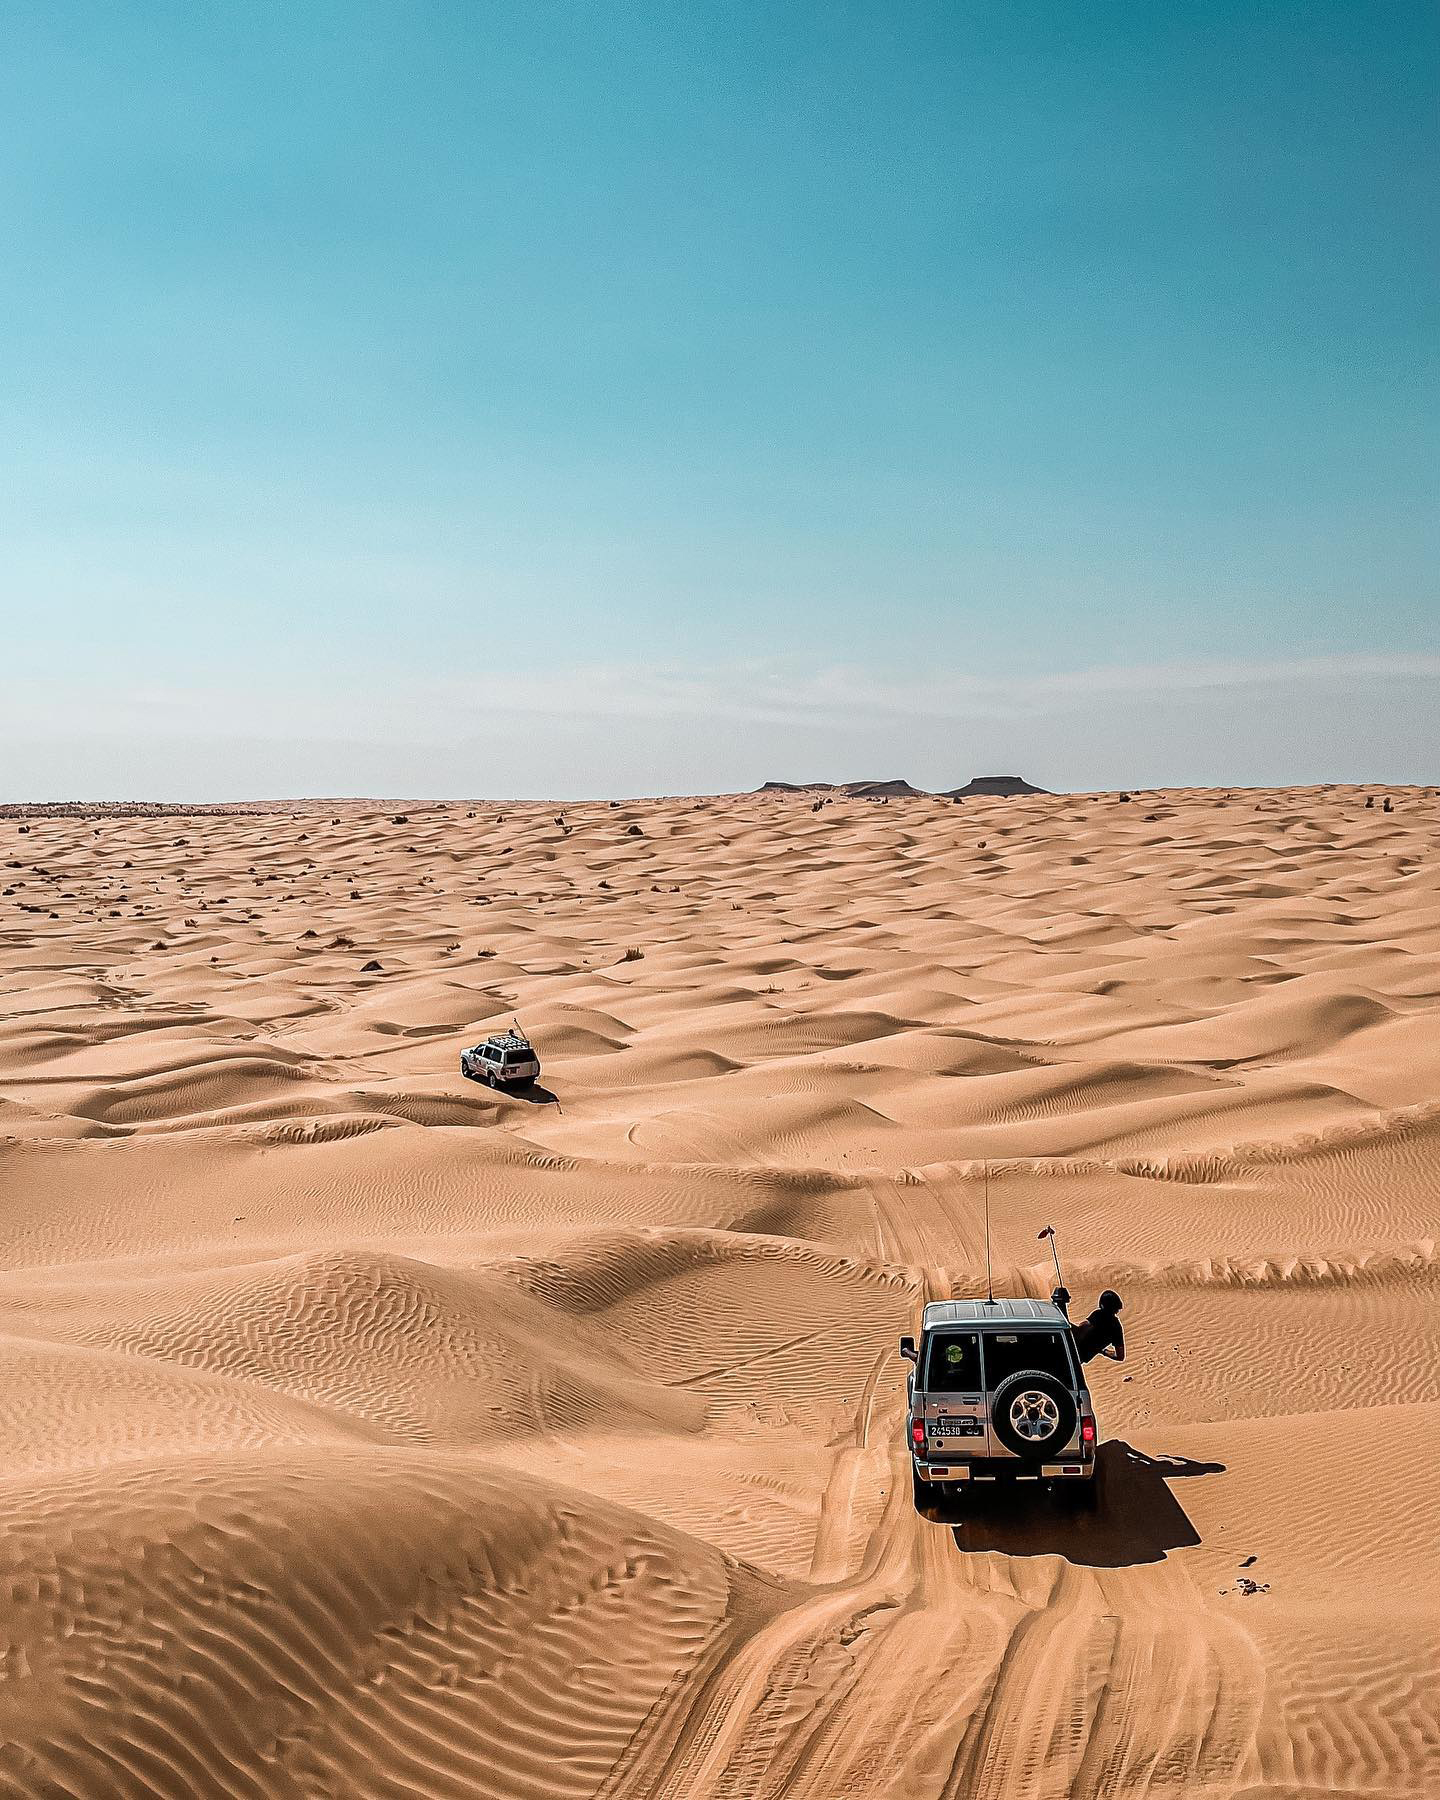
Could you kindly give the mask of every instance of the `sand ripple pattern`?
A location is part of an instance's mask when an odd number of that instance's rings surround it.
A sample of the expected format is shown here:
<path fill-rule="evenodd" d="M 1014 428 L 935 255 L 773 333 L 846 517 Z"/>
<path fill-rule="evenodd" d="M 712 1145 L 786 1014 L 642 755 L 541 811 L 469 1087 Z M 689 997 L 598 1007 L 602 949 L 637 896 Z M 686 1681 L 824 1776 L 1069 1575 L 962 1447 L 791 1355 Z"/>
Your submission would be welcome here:
<path fill-rule="evenodd" d="M 0 819 L 0 1563 L 0 1796 L 15 1800 L 910 1800 L 1419 1800 L 1440 1791 L 1436 1191 L 1440 1191 L 1440 796 L 1328 788 L 966 800 L 765 795 L 575 806 L 314 804 L 274 810 Z M 1055 1224 L 1081 1301 L 1108 1284 L 1126 1293 L 1131 1359 L 1096 1373 L 1109 1493 L 1096 1518 L 1025 1505 L 919 1519 L 910 1499 L 896 1342 L 926 1296 L 982 1294 L 986 1182 L 1001 1286 L 1047 1293 L 1037 1229 Z M 542 1047 L 545 1092 L 501 1097 L 458 1078 L 458 1046 L 518 1017 Z"/>

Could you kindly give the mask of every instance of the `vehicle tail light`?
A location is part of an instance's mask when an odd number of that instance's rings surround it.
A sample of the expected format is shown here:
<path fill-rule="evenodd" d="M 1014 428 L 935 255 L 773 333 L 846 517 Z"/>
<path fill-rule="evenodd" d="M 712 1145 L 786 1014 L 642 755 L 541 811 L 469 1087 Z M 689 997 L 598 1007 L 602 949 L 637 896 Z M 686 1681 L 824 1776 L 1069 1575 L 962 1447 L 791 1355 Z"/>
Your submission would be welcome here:
<path fill-rule="evenodd" d="M 912 1442 L 918 1447 L 923 1446 L 925 1441 L 925 1430 L 923 1422 L 917 1420 L 912 1423 L 911 1430 Z"/>
<path fill-rule="evenodd" d="M 1096 1428 L 1094 1418 L 1082 1418 L 1080 1432 L 1082 1442 L 1086 1444 L 1093 1444 L 1096 1436 Z"/>

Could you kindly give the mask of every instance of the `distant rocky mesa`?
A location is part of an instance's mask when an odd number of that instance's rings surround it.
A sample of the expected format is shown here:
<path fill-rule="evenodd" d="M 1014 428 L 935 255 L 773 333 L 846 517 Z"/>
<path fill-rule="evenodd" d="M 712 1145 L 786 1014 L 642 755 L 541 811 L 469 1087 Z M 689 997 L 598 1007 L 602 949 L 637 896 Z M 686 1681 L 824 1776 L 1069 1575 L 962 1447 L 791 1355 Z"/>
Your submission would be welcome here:
<path fill-rule="evenodd" d="M 977 776 L 963 787 L 946 791 L 949 798 L 961 798 L 973 796 L 1013 796 L 1046 793 L 1050 791 L 1033 785 L 1020 776 L 1008 775 Z"/>
<path fill-rule="evenodd" d="M 843 783 L 766 781 L 757 792 L 830 792 L 865 798 L 916 796 L 928 793 L 901 779 Z M 963 787 L 940 791 L 937 797 L 955 799 L 976 796 L 1003 797 L 1046 793 L 1050 792 L 1014 775 L 990 775 L 975 777 Z"/>

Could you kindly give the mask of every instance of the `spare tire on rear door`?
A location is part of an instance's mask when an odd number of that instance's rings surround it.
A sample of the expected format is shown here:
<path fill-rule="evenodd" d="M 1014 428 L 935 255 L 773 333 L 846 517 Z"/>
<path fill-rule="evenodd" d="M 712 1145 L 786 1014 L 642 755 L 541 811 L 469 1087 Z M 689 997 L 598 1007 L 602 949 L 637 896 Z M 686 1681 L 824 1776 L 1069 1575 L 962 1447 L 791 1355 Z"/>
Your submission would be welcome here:
<path fill-rule="evenodd" d="M 1073 1436 L 1078 1417 L 1074 1398 L 1063 1383 L 1040 1370 L 1020 1371 L 1003 1382 L 995 1393 L 991 1410 L 991 1422 L 999 1441 L 1018 1456 L 1028 1460 L 1043 1460 L 1057 1453 Z"/>

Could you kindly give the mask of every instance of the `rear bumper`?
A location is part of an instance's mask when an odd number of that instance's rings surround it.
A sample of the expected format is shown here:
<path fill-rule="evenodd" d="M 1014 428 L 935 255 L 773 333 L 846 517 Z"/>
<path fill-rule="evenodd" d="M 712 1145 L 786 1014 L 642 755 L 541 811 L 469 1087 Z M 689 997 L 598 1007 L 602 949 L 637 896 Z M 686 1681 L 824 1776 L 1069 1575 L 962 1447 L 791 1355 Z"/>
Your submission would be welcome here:
<path fill-rule="evenodd" d="M 913 1458 L 915 1472 L 920 1479 L 933 1483 L 976 1482 L 994 1483 L 1051 1480 L 1083 1481 L 1094 1479 L 1095 1459 L 1072 1458 L 1037 1464 L 1023 1462 L 1017 1458 L 1005 1459 L 976 1458 L 964 1461 L 934 1462 Z"/>

